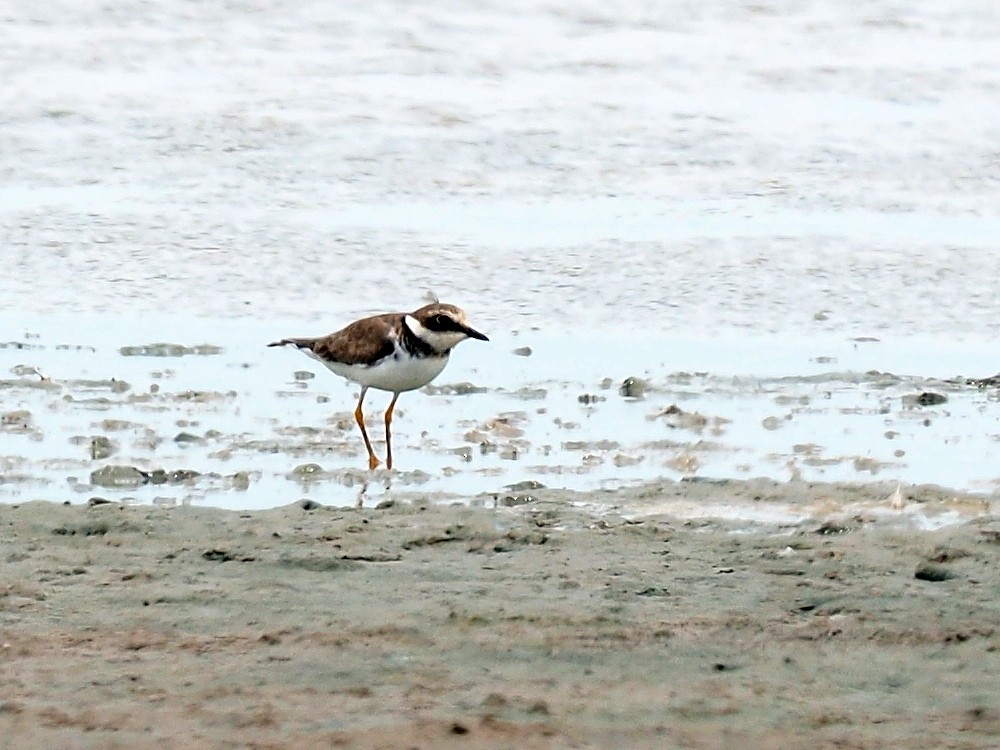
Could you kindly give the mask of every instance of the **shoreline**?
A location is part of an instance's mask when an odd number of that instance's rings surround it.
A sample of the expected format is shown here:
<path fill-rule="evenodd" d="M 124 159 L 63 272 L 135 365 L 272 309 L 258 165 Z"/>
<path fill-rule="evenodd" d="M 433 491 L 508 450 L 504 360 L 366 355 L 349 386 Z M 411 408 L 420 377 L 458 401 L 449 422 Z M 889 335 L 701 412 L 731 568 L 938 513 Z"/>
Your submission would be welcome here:
<path fill-rule="evenodd" d="M 833 521 L 749 530 L 725 521 L 593 512 L 544 489 L 528 502 L 495 508 L 400 502 L 378 510 L 295 504 L 264 511 L 243 512 L 188 506 L 63 505 L 37 501 L 0 507 L 6 566 L 0 601 L 4 695 L 0 708 L 0 732 L 18 748 L 75 747 L 684 747 L 989 747 L 1000 737 L 996 651 L 1000 645 L 1000 520 L 988 513 L 933 531 L 875 521 L 838 525 Z M 707 483 L 675 483 L 691 503 L 722 499 L 725 490 Z M 843 486 L 811 486 L 812 494 L 846 493 Z"/>

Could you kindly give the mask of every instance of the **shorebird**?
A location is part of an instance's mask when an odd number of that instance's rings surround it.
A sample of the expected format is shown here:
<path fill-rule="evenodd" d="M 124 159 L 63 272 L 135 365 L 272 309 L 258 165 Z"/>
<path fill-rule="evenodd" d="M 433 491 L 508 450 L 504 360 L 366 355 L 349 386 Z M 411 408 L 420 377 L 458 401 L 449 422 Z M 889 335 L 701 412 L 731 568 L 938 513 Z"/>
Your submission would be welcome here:
<path fill-rule="evenodd" d="M 488 341 L 487 336 L 469 326 L 464 311 L 453 305 L 434 302 L 409 313 L 387 313 L 358 320 L 336 332 L 322 338 L 288 338 L 273 342 L 267 346 L 293 345 L 321 363 L 336 374 L 360 385 L 361 389 L 354 415 L 361 432 L 368 455 L 370 470 L 374 470 L 380 462 L 374 451 L 366 430 L 362 409 L 364 398 L 369 388 L 391 392 L 393 396 L 384 416 L 386 443 L 386 467 L 392 470 L 391 423 L 394 408 L 400 393 L 424 387 L 443 371 L 453 347 L 468 338 Z"/>

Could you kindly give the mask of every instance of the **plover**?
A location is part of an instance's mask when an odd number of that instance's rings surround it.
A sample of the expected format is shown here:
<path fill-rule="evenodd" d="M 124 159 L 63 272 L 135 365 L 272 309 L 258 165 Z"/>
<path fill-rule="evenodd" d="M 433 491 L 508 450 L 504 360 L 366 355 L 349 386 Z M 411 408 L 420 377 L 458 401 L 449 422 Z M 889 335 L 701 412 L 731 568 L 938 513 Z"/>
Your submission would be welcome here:
<path fill-rule="evenodd" d="M 384 415 L 386 442 L 386 468 L 393 469 L 390 426 L 396 401 L 402 392 L 418 389 L 432 381 L 446 366 L 451 350 L 468 337 L 488 342 L 487 336 L 469 326 L 464 311 L 452 305 L 435 302 L 410 313 L 388 313 L 358 320 L 336 332 L 322 338 L 288 338 L 273 342 L 267 346 L 293 345 L 321 363 L 336 374 L 360 385 L 361 389 L 354 415 L 363 437 L 369 460 L 369 469 L 374 470 L 379 464 L 366 430 L 362 409 L 364 398 L 369 388 L 393 392 L 393 397 Z"/>

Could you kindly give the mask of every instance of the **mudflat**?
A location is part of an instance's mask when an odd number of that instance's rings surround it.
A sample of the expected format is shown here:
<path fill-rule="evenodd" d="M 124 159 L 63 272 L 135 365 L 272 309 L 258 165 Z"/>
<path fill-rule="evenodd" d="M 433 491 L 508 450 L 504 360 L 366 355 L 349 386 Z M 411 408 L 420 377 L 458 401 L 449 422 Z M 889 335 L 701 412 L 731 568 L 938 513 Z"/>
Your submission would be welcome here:
<path fill-rule="evenodd" d="M 448 748 L 763 747 L 786 748 L 991 748 L 1000 742 L 1000 524 L 982 498 L 904 487 L 907 503 L 977 509 L 961 521 L 932 530 L 866 513 L 768 525 L 598 512 L 568 493 L 546 491 L 492 507 L 390 501 L 380 508 L 332 508 L 309 502 L 256 512 L 120 504 L 66 505 L 38 501 L 0 506 L 3 576 L 0 586 L 0 746 L 14 748 Z M 829 496 L 841 508 L 862 488 L 834 485 L 728 482 L 717 485 L 676 483 L 623 492 L 688 492 L 694 502 L 722 501 L 727 492 L 757 492 L 763 503 Z"/>

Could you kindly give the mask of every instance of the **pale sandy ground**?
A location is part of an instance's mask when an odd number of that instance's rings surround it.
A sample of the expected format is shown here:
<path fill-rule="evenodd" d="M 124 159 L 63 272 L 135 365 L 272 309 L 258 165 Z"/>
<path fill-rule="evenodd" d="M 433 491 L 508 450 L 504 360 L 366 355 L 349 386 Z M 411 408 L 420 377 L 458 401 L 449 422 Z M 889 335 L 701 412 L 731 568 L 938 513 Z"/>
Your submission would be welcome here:
<path fill-rule="evenodd" d="M 736 533 L 731 524 L 660 517 L 595 516 L 553 491 L 517 508 L 474 508 L 403 505 L 377 510 L 288 507 L 254 514 L 188 507 L 66 506 L 42 502 L 0 507 L 0 746 L 7 748 L 804 748 L 991 748 L 1000 745 L 1000 523 L 986 511 L 943 531 L 922 531 L 869 516 Z M 849 500 L 849 488 L 767 484 L 761 502 L 820 494 Z M 910 487 L 908 501 L 976 503 Z M 698 498 L 735 490 L 675 484 L 669 490 Z"/>

